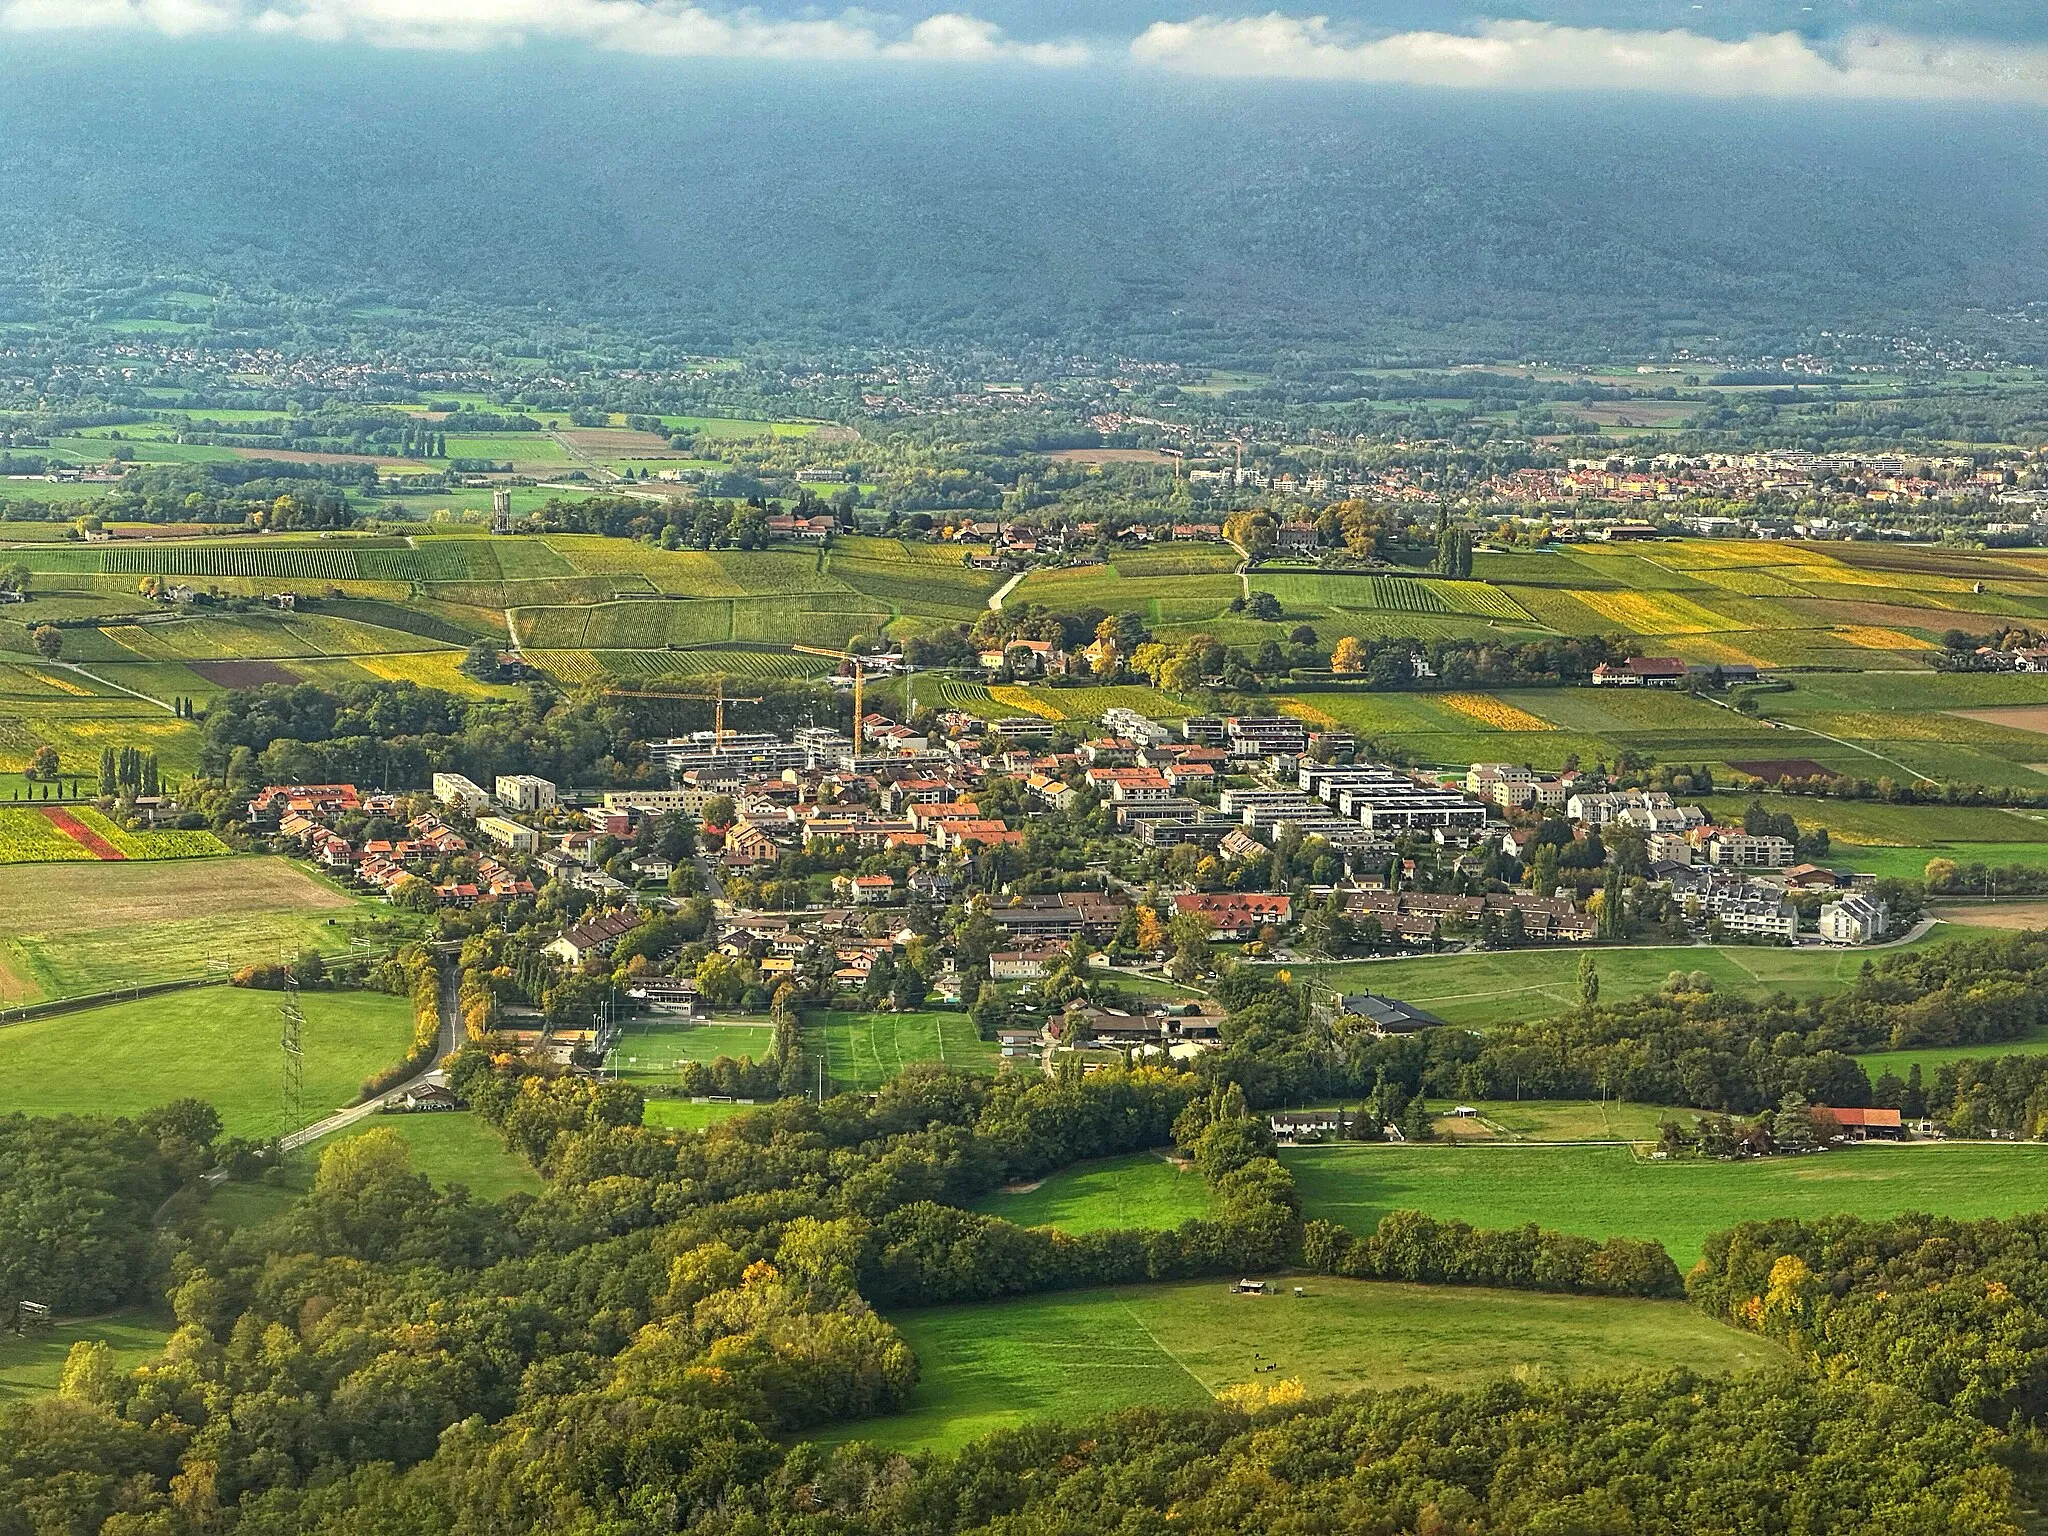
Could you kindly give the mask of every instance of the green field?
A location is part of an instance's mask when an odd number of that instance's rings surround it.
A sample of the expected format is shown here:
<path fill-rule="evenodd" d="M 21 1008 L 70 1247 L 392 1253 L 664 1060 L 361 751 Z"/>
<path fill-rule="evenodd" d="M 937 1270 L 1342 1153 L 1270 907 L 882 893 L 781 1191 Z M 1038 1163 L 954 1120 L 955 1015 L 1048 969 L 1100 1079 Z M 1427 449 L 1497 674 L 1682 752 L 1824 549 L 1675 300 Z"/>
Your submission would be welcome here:
<path fill-rule="evenodd" d="M 1395 1209 L 1417 1209 L 1491 1229 L 1526 1223 L 1601 1238 L 1616 1234 L 1657 1239 L 1684 1270 L 1698 1259 L 1705 1236 L 1743 1220 L 1847 1213 L 1876 1219 L 1919 1209 L 1962 1218 L 2008 1215 L 2038 1208 L 2048 1199 L 2048 1146 L 1930 1142 L 1907 1146 L 1870 1146 L 1800 1158 L 1743 1163 L 1642 1161 L 1626 1148 L 1509 1146 L 1464 1148 L 1342 1145 L 1282 1151 L 1296 1177 L 1307 1219 L 1329 1219 L 1364 1233 Z"/>
<path fill-rule="evenodd" d="M 982 1041 L 965 1012 L 867 1012 L 812 1011 L 805 1018 L 807 1049 L 824 1051 L 827 1073 L 841 1091 L 867 1091 L 878 1087 L 911 1064 L 933 1062 L 965 1070 L 992 1071 L 1001 1060 L 994 1042 Z"/>
<path fill-rule="evenodd" d="M 403 1137 L 410 1147 L 414 1171 L 426 1174 L 438 1188 L 461 1183 L 479 1200 L 495 1201 L 513 1193 L 539 1193 L 544 1184 L 540 1177 L 520 1156 L 507 1150 L 494 1128 L 471 1112 L 441 1112 L 405 1114 L 378 1114 L 363 1122 L 355 1134 L 371 1129 L 390 1129 Z M 316 1150 L 332 1143 L 322 1141 Z"/>
<path fill-rule="evenodd" d="M 975 1209 L 1026 1226 L 1053 1226 L 1076 1233 L 1124 1228 L 1172 1228 L 1184 1221 L 1212 1214 L 1210 1189 L 1194 1169 L 1178 1166 L 1160 1154 L 1143 1153 L 1082 1163 L 1061 1170 L 1036 1185 L 993 1193 L 975 1204 Z"/>
<path fill-rule="evenodd" d="M 1866 1054 L 1856 1058 L 1874 1080 L 1888 1069 L 1904 1080 L 1913 1066 L 1918 1065 L 1930 1086 L 1936 1068 L 1950 1061 L 1991 1058 L 2006 1055 L 2048 1054 L 2048 1026 L 2041 1026 L 2019 1039 L 1979 1045 L 1933 1047 Z"/>
<path fill-rule="evenodd" d="M 139 1308 L 92 1319 L 60 1322 L 48 1330 L 23 1336 L 0 1332 L 0 1409 L 16 1400 L 57 1391 L 68 1350 L 78 1342 L 106 1342 L 113 1350 L 117 1366 L 126 1371 L 159 1355 L 176 1324 L 168 1311 L 155 1308 Z"/>
<path fill-rule="evenodd" d="M 1236 1296 L 1224 1279 L 1070 1292 L 898 1314 L 891 1319 L 918 1354 L 922 1375 L 906 1412 L 850 1425 L 828 1437 L 912 1449 L 950 1450 L 992 1431 L 1035 1420 L 1078 1421 L 1136 1404 L 1194 1405 L 1233 1385 L 1298 1380 L 1311 1394 L 1424 1385 L 1459 1388 L 1506 1373 L 1528 1378 L 1681 1366 L 1708 1373 L 1758 1368 L 1783 1359 L 1773 1345 L 1715 1322 L 1682 1303 L 1362 1282 L 1316 1277 L 1299 1282 L 1307 1294 L 1297 1298 L 1284 1278 L 1277 1296 Z"/>
<path fill-rule="evenodd" d="M 1449 1022 L 1477 1027 L 1549 1016 L 1574 1004 L 1578 964 L 1585 953 L 1594 954 L 1604 998 L 1617 998 L 1661 987 L 1671 971 L 1705 971 L 1720 990 L 1756 994 L 1783 991 L 1799 997 L 1838 990 L 1855 980 L 1867 956 L 1851 950 L 1696 945 L 1504 951 L 1289 967 L 1290 971 L 1347 991 L 1370 990 L 1423 1007 Z M 1954 941 L 1962 930 L 1938 927 L 1911 948 Z"/>
<path fill-rule="evenodd" d="M 733 1102 L 717 1103 L 697 1103 L 686 1100 L 651 1098 L 645 1101 L 642 1124 L 653 1128 L 698 1131 L 761 1106 Z"/>
<path fill-rule="evenodd" d="M 202 1209 L 204 1219 L 237 1230 L 272 1219 L 309 1191 L 319 1158 L 327 1148 L 375 1129 L 391 1129 L 408 1143 L 413 1171 L 427 1175 L 438 1188 L 460 1183 L 478 1200 L 494 1201 L 517 1192 L 539 1193 L 544 1182 L 521 1158 L 506 1150 L 497 1134 L 486 1123 L 467 1111 L 373 1116 L 296 1154 L 279 1173 L 255 1182 L 215 1185 Z"/>
<path fill-rule="evenodd" d="M 134 1114 L 177 1098 L 198 1096 L 214 1104 L 231 1134 L 262 1136 L 275 1133 L 280 1123 L 279 994 L 214 985 L 0 1026 L 0 1114 Z M 304 994 L 304 1095 L 309 1120 L 356 1100 L 363 1080 L 402 1059 L 412 1036 L 411 1006 L 407 999 L 360 991 L 310 991 Z"/>
<path fill-rule="evenodd" d="M 672 1083 L 678 1066 L 684 1060 L 709 1062 L 721 1057 L 763 1059 L 772 1045 L 773 1033 L 765 1018 L 753 1023 L 699 1023 L 657 1015 L 630 1020 L 625 1026 L 611 1063 L 622 1079 Z"/>
<path fill-rule="evenodd" d="M 84 995 L 131 985 L 198 978 L 310 947 L 332 952 L 346 951 L 356 923 L 390 918 L 388 905 L 352 896 L 280 858 L 250 857 L 233 859 L 0 866 L 0 1005 L 13 1006 L 40 999 Z"/>

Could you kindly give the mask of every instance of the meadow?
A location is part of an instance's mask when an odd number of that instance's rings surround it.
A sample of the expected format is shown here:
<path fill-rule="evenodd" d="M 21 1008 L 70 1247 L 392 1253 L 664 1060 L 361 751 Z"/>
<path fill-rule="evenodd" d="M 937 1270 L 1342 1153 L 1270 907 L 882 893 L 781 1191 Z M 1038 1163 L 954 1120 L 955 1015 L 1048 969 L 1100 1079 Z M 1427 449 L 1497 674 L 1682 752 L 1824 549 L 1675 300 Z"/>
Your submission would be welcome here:
<path fill-rule="evenodd" d="M 1212 1215 L 1213 1202 L 1208 1185 L 1194 1169 L 1171 1160 L 1164 1154 L 1142 1153 L 1072 1165 L 1038 1183 L 997 1191 L 975 1203 L 974 1209 L 1025 1226 L 1053 1226 L 1072 1233 L 1129 1228 L 1173 1228 L 1183 1221 Z"/>
<path fill-rule="evenodd" d="M 1781 990 L 1799 997 L 1835 991 L 1854 981 L 1868 956 L 1853 950 L 1699 945 L 1516 950 L 1288 966 L 1294 976 L 1312 978 L 1343 991 L 1374 991 L 1421 1007 L 1452 1023 L 1476 1027 L 1548 1016 L 1575 1004 L 1578 964 L 1590 952 L 1600 973 L 1603 997 L 1616 998 L 1662 987 L 1671 971 L 1705 971 L 1719 990 L 1760 995 Z M 1938 927 L 1910 947 L 1919 948 L 1974 936 Z"/>
<path fill-rule="evenodd" d="M 2048 1169 L 2048 1146 L 2003 1143 L 1928 1143 L 1899 1146 L 1875 1144 L 1806 1157 L 1735 1163 L 1645 1160 L 1627 1148 L 1526 1145 L 1427 1147 L 1346 1144 L 1283 1150 L 1281 1159 L 1295 1174 L 1306 1218 L 1333 1220 L 1357 1232 L 1368 1232 L 1391 1211 L 1414 1208 L 1486 1228 L 1530 1223 L 1596 1238 L 1623 1235 L 1660 1240 L 1683 1270 L 1696 1261 L 1706 1236 L 1744 1220 L 1846 1213 L 1875 1219 L 1921 1209 L 1961 1218 L 2003 1216 L 2038 1208 Z"/>
<path fill-rule="evenodd" d="M 345 952 L 357 921 L 387 920 L 391 909 L 344 892 L 282 859 L 252 856 L 232 861 L 101 862 L 0 866 L 0 998 L 6 1006 L 156 982 L 197 978 L 307 948 Z"/>
<path fill-rule="evenodd" d="M 896 1449 L 950 1450 L 997 1429 L 1035 1420 L 1075 1421 L 1133 1405 L 1194 1406 L 1235 1385 L 1295 1380 L 1312 1394 L 1415 1386 L 1460 1387 L 1508 1373 L 1527 1379 L 1683 1365 L 1707 1373 L 1755 1369 L 1783 1360 L 1775 1345 L 1724 1326 L 1681 1303 L 1289 1277 L 1269 1296 L 1234 1296 L 1226 1279 L 1087 1290 L 901 1313 L 890 1318 L 918 1355 L 921 1377 L 905 1412 L 844 1426 L 824 1438 L 868 1441 Z"/>
<path fill-rule="evenodd" d="M 203 1098 L 217 1107 L 230 1134 L 259 1137 L 275 1133 L 280 1123 L 279 993 L 211 985 L 0 1026 L 0 1111 L 36 1114 L 133 1114 L 183 1096 Z M 412 1036 L 411 1004 L 403 998 L 362 991 L 309 991 L 304 994 L 305 1105 L 310 1120 L 357 1099 L 362 1081 L 401 1060 Z"/>
<path fill-rule="evenodd" d="M 63 1321 L 44 1331 L 23 1335 L 0 1331 L 0 1410 L 20 1399 L 50 1394 L 58 1390 L 67 1353 L 75 1343 L 100 1342 L 111 1347 L 117 1367 L 126 1371 L 159 1356 L 177 1323 L 166 1308 L 135 1308 L 97 1318 Z"/>

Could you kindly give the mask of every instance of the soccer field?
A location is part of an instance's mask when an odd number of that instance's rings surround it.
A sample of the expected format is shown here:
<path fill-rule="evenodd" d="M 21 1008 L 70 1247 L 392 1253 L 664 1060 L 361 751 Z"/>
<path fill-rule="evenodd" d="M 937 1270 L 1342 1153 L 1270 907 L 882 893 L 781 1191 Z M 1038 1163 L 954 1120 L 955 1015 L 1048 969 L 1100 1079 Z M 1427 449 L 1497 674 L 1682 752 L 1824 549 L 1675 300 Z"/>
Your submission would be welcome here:
<path fill-rule="evenodd" d="M 913 1063 L 934 1062 L 963 1070 L 992 1071 L 1000 1061 L 999 1050 L 995 1043 L 981 1040 L 967 1014 L 959 1012 L 851 1013 L 834 1010 L 805 1015 L 807 1049 L 824 1051 L 827 1072 L 841 1090 L 865 1091 L 878 1087 Z"/>

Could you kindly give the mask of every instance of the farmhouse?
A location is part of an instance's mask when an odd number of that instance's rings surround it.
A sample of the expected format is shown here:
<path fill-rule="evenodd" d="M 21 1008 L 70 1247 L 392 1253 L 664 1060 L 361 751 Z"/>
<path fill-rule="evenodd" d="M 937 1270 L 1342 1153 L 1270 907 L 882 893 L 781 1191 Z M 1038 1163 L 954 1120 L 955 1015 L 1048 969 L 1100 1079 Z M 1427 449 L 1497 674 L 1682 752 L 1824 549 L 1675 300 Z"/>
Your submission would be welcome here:
<path fill-rule="evenodd" d="M 1620 664 L 1602 663 L 1594 668 L 1591 679 L 1593 686 L 1664 687 L 1677 687 L 1684 684 L 1689 674 L 1685 663 L 1677 658 L 1665 657 L 1633 657 Z"/>
<path fill-rule="evenodd" d="M 1846 1139 L 1859 1142 L 1873 1139 L 1904 1140 L 1904 1132 L 1901 1113 L 1898 1109 L 1876 1108 L 1845 1108 L 1816 1105 L 1813 1110 L 1817 1115 L 1831 1119 L 1840 1126 Z"/>

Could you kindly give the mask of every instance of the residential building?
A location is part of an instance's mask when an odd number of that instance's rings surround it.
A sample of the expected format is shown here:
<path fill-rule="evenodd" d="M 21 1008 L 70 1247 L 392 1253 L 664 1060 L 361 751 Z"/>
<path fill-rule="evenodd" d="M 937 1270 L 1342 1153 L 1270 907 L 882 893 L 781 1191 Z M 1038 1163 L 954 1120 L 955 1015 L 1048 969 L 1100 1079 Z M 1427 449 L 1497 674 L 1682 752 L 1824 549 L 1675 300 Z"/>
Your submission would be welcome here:
<path fill-rule="evenodd" d="M 466 813 L 473 814 L 490 806 L 491 798 L 482 788 L 462 774 L 438 771 L 432 777 L 432 793 L 441 803 Z"/>
<path fill-rule="evenodd" d="M 530 813 L 550 810 L 558 803 L 555 783 L 535 775 L 499 775 L 494 782 L 495 797 L 501 806 L 511 810 Z"/>
<path fill-rule="evenodd" d="M 494 816 L 482 816 L 476 822 L 479 835 L 496 844 L 517 853 L 536 853 L 540 848 L 540 834 L 534 829 L 502 817 Z"/>
<path fill-rule="evenodd" d="M 1819 933 L 1827 942 L 1842 944 L 1868 944 L 1885 937 L 1890 928 L 1888 906 L 1882 901 L 1865 895 L 1851 894 L 1822 907 L 1819 917 Z"/>
<path fill-rule="evenodd" d="M 1796 851 L 1794 845 L 1785 838 L 1773 835 L 1752 835 L 1740 829 L 1710 829 L 1705 837 L 1708 862 L 1716 866 L 1740 868 L 1785 868 L 1793 864 Z"/>
<path fill-rule="evenodd" d="M 620 938 L 638 926 L 643 919 L 630 909 L 599 913 L 571 926 L 546 947 L 545 952 L 573 965 L 581 965 L 592 956 L 609 954 Z"/>
<path fill-rule="evenodd" d="M 1285 926 L 1291 919 L 1291 896 L 1277 893 L 1238 892 L 1180 893 L 1173 898 L 1176 913 L 1197 913 L 1209 917 L 1214 922 L 1213 937 L 1227 941 L 1251 939 L 1265 926 Z"/>
<path fill-rule="evenodd" d="M 1338 1002 L 1339 1012 L 1348 1019 L 1362 1024 L 1373 1032 L 1384 1035 L 1413 1033 L 1428 1028 L 1445 1027 L 1446 1021 L 1424 1010 L 1396 999 L 1367 992 L 1341 995 Z"/>

